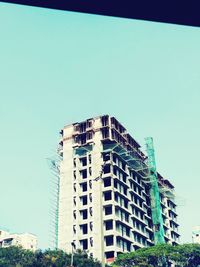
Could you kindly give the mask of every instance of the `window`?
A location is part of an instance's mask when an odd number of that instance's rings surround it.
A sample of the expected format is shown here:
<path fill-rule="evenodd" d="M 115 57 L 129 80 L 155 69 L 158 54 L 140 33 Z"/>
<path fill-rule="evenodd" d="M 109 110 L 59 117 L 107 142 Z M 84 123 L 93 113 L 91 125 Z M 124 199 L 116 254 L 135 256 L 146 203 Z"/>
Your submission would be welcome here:
<path fill-rule="evenodd" d="M 104 187 L 108 187 L 111 186 L 111 178 L 105 178 L 104 181 Z"/>
<path fill-rule="evenodd" d="M 86 126 L 87 128 L 86 122 L 83 122 L 79 124 L 79 128 L 81 133 L 85 132 L 86 130 Z"/>
<path fill-rule="evenodd" d="M 74 135 L 74 143 L 78 143 L 79 142 L 79 138 L 77 134 L 75 137 Z"/>
<path fill-rule="evenodd" d="M 74 125 L 74 131 L 79 131 L 79 125 Z"/>
<path fill-rule="evenodd" d="M 112 246 L 113 244 L 113 235 L 109 235 L 111 236 L 106 236 L 105 239 L 106 246 Z"/>
<path fill-rule="evenodd" d="M 105 213 L 105 215 L 109 215 L 112 214 L 112 205 L 108 206 L 106 206 L 104 207 Z"/>
<path fill-rule="evenodd" d="M 109 161 L 110 159 L 110 153 L 104 153 L 103 156 L 103 161 Z"/>
<path fill-rule="evenodd" d="M 86 133 L 85 133 L 79 136 L 79 143 L 83 144 L 81 145 L 86 144 Z"/>
<path fill-rule="evenodd" d="M 124 221 L 129 222 L 129 214 L 126 212 L 116 207 L 115 212 L 117 217 L 120 218 L 121 221 Z"/>
<path fill-rule="evenodd" d="M 87 200 L 87 196 L 83 196 L 81 197 L 80 198 L 81 203 L 82 201 L 82 205 L 87 205 L 88 201 Z"/>
<path fill-rule="evenodd" d="M 124 251 L 125 250 L 130 251 L 130 242 L 120 239 L 122 238 L 117 237 L 117 246 L 119 247 Z"/>
<path fill-rule="evenodd" d="M 73 233 L 76 234 L 76 225 L 73 225 Z"/>
<path fill-rule="evenodd" d="M 124 206 L 127 210 L 128 208 L 128 201 L 126 200 L 124 200 Z"/>
<path fill-rule="evenodd" d="M 110 191 L 106 191 L 108 192 L 104 192 L 104 200 L 107 201 L 112 199 L 112 192 Z"/>
<path fill-rule="evenodd" d="M 87 183 L 83 183 L 81 184 L 82 192 L 86 192 L 87 190 Z"/>
<path fill-rule="evenodd" d="M 82 219 L 87 219 L 88 217 L 88 213 L 87 209 L 80 211 L 80 216 L 81 214 Z"/>
<path fill-rule="evenodd" d="M 123 175 L 122 178 L 123 182 L 126 183 L 126 175 Z"/>
<path fill-rule="evenodd" d="M 124 187 L 123 186 L 123 191 L 124 195 L 127 195 L 127 189 Z"/>
<path fill-rule="evenodd" d="M 87 158 L 85 157 L 81 158 L 80 159 L 81 166 L 83 166 L 83 167 L 87 165 Z"/>
<path fill-rule="evenodd" d="M 92 120 L 88 120 L 87 123 L 87 128 L 93 127 L 92 126 Z"/>
<path fill-rule="evenodd" d="M 110 252 L 105 252 L 106 258 L 106 259 L 110 259 L 114 258 L 114 251 L 108 251 Z"/>
<path fill-rule="evenodd" d="M 126 164 L 122 162 L 122 169 L 125 170 L 126 170 Z"/>
<path fill-rule="evenodd" d="M 88 178 L 87 177 L 87 169 L 83 169 L 85 170 L 81 170 L 80 172 L 82 179 Z"/>
<path fill-rule="evenodd" d="M 109 133 L 109 129 L 107 126 L 106 128 L 102 128 L 101 130 L 102 134 L 102 138 L 104 139 L 109 138 L 110 132 Z"/>
<path fill-rule="evenodd" d="M 105 174 L 108 173 L 110 173 L 110 165 L 108 164 L 109 165 L 105 165 L 103 170 Z"/>
<path fill-rule="evenodd" d="M 90 192 L 89 197 L 90 202 L 92 202 L 92 192 L 91 194 Z"/>
<path fill-rule="evenodd" d="M 74 171 L 74 180 L 76 180 L 76 171 Z"/>
<path fill-rule="evenodd" d="M 109 122 L 109 118 L 108 115 L 103 116 L 101 118 L 102 126 L 107 126 Z"/>
<path fill-rule="evenodd" d="M 123 195 L 127 195 L 127 188 L 126 190 L 125 186 L 121 185 L 117 180 L 114 180 L 114 186 L 117 190 L 118 189 L 119 192 L 125 194 Z"/>
<path fill-rule="evenodd" d="M 115 201 L 119 204 L 121 204 L 119 205 L 127 209 L 128 207 L 128 200 L 127 200 L 124 198 L 120 196 L 119 196 L 117 192 L 115 192 Z"/>
<path fill-rule="evenodd" d="M 83 224 L 79 226 L 81 227 L 80 228 L 82 232 L 82 234 L 87 234 L 88 232 L 88 225 L 87 224 Z"/>
<path fill-rule="evenodd" d="M 113 228 L 113 220 L 108 220 L 106 221 L 105 222 L 105 229 L 108 230 L 112 230 Z"/>
<path fill-rule="evenodd" d="M 91 132 L 87 132 L 87 140 L 91 140 L 93 137 L 93 133 Z"/>
<path fill-rule="evenodd" d="M 80 244 L 83 250 L 87 250 L 88 248 L 88 240 L 86 239 L 82 240 L 80 240 Z"/>

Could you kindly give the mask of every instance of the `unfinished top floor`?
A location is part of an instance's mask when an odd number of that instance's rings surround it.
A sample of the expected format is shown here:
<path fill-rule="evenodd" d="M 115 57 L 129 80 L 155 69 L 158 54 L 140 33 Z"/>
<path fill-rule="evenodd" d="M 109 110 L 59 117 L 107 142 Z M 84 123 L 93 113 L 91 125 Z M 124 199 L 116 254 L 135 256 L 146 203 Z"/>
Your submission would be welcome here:
<path fill-rule="evenodd" d="M 62 154 L 63 147 L 63 143 L 65 140 L 72 139 L 73 141 L 73 147 L 89 145 L 95 144 L 95 132 L 101 132 L 101 138 L 102 142 L 116 142 L 125 149 L 130 152 L 134 151 L 141 160 L 144 161 L 147 159 L 146 155 L 141 151 L 141 147 L 139 143 L 129 134 L 127 130 L 115 117 L 108 115 L 99 116 L 87 119 L 81 122 L 78 122 L 67 125 L 60 131 L 61 138 L 60 141 L 60 147 L 59 149 Z M 169 189 L 173 191 L 174 187 L 169 180 L 165 179 L 158 172 L 158 179 L 159 185 Z"/>
<path fill-rule="evenodd" d="M 140 154 L 140 156 L 144 158 L 145 156 L 141 150 L 140 151 L 140 146 L 138 142 L 130 135 L 126 129 L 116 118 L 109 115 L 104 115 L 88 119 L 78 123 L 74 123 L 66 126 L 60 131 L 61 139 L 61 146 L 65 140 L 72 138 L 75 146 L 78 145 L 82 146 L 83 145 L 89 144 L 94 142 L 95 133 L 99 131 L 101 132 L 101 137 L 102 141 L 109 141 L 107 140 L 115 141 L 121 145 L 128 150 L 133 150 Z"/>

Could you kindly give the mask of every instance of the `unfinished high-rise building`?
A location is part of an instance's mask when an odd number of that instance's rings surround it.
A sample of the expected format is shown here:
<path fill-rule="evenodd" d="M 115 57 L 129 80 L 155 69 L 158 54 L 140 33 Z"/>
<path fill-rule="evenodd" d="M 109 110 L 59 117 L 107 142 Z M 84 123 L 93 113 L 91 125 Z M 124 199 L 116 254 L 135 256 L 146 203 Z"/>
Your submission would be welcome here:
<path fill-rule="evenodd" d="M 166 179 L 161 176 L 156 170 L 152 138 L 147 138 L 147 154 L 143 153 L 138 143 L 116 119 L 108 115 L 104 115 L 66 126 L 60 131 L 61 137 L 58 150 L 61 160 L 59 164 L 59 198 L 57 214 L 57 234 L 58 248 L 71 253 L 72 248 L 85 250 L 95 258 L 107 263 L 112 262 L 115 257 L 121 253 L 133 251 L 139 248 L 160 243 L 178 244 L 179 240 L 176 206 L 174 199 L 174 186 Z"/>

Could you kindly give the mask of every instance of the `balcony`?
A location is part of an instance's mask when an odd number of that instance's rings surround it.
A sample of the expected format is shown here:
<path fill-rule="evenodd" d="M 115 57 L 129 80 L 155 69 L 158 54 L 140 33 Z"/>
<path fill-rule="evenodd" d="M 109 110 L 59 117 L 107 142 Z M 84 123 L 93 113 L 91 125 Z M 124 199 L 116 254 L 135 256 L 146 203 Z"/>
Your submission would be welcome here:
<path fill-rule="evenodd" d="M 134 247 L 139 248 L 144 248 L 146 246 L 142 244 L 135 240 L 134 239 L 133 245 Z"/>
<path fill-rule="evenodd" d="M 147 238 L 147 234 L 140 229 L 136 227 L 133 227 L 132 231 L 134 234 L 134 232 L 138 233 L 144 237 Z"/>
<path fill-rule="evenodd" d="M 131 218 L 133 218 L 141 223 L 146 226 L 148 225 L 145 219 L 142 219 L 134 214 L 131 214 Z"/>
<path fill-rule="evenodd" d="M 146 214 L 144 208 L 140 206 L 134 202 L 131 202 L 130 205 L 131 206 L 135 207 L 141 211 L 145 214 Z"/>

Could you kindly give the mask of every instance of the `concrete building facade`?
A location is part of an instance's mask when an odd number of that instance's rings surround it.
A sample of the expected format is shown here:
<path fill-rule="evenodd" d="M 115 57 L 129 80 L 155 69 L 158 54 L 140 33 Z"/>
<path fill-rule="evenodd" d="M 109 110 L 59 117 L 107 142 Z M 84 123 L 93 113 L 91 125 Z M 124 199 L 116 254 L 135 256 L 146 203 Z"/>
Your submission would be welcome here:
<path fill-rule="evenodd" d="M 10 233 L 6 231 L 2 230 L 0 230 L 0 247 L 4 248 L 12 246 L 21 246 L 25 249 L 31 250 L 34 251 L 37 249 L 37 238 L 35 235 L 28 233 L 17 234 L 15 233 Z"/>
<path fill-rule="evenodd" d="M 86 120 L 80 123 L 75 123 L 64 127 L 60 132 L 61 136 L 58 150 L 61 158 L 60 167 L 60 176 L 58 230 L 58 248 L 71 252 L 73 243 L 74 248 L 88 251 L 93 257 L 98 259 L 103 262 L 111 263 L 117 255 L 123 252 L 129 252 L 142 247 L 154 245 L 154 236 L 151 212 L 149 188 L 149 184 L 145 178 L 146 173 L 145 168 L 140 169 L 138 166 L 146 166 L 146 155 L 141 151 L 140 146 L 137 142 L 115 118 L 108 115 L 104 115 Z M 164 179 L 158 172 L 158 180 L 160 191 L 160 198 L 165 236 L 165 242 L 173 244 L 177 244 L 179 240 L 176 206 L 173 196 L 174 186 L 166 179 Z"/>

